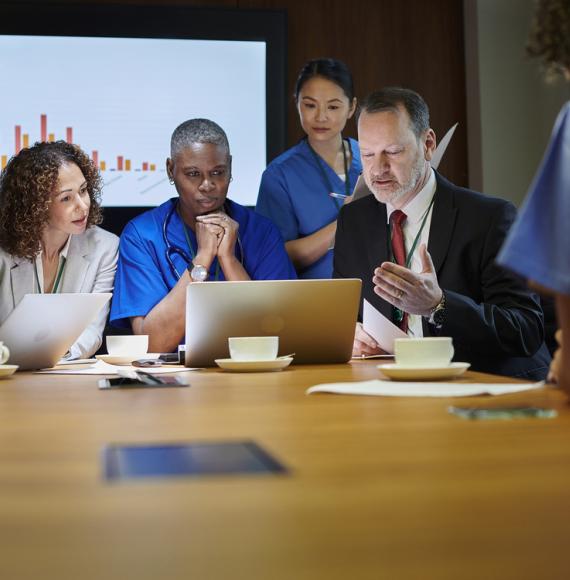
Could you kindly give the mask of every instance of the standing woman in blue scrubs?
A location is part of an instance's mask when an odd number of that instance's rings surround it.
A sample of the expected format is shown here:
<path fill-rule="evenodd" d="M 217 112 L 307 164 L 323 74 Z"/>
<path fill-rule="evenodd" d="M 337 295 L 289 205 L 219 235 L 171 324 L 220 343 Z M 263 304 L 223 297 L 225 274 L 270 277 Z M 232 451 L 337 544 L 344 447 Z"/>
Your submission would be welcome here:
<path fill-rule="evenodd" d="M 296 145 L 272 161 L 263 174 L 256 207 L 258 213 L 271 219 L 278 227 L 286 242 L 286 249 L 301 278 L 332 278 L 332 247 L 335 235 L 337 214 L 342 204 L 348 202 L 362 168 L 358 146 L 356 140 L 341 137 L 347 121 L 354 115 L 356 107 L 351 73 L 344 63 L 335 59 L 325 58 L 308 61 L 301 70 L 295 85 L 294 96 L 301 124 L 307 136 Z"/>
<path fill-rule="evenodd" d="M 132 327 L 134 334 L 148 334 L 150 352 L 173 352 L 185 337 L 186 288 L 189 284 L 212 280 L 263 280 L 296 278 L 295 272 L 285 250 L 282 238 L 274 224 L 270 220 L 226 198 L 231 179 L 231 158 L 227 136 L 220 126 L 208 119 L 193 119 L 180 124 L 172 134 L 170 158 L 165 162 L 169 182 L 175 187 L 177 195 L 159 206 L 140 215 L 127 224 L 120 238 L 119 259 L 110 320 L 115 326 Z"/>

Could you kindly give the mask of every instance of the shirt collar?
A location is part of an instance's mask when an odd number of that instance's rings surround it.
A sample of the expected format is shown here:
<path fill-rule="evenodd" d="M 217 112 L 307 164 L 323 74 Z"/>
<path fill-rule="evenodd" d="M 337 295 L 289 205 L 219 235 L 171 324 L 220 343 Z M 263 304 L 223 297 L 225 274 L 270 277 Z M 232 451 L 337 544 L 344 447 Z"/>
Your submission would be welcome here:
<path fill-rule="evenodd" d="M 435 171 L 430 167 L 429 171 L 430 171 L 429 177 L 423 188 L 402 208 L 407 217 L 406 222 L 409 223 L 415 223 L 420 221 L 428 208 L 436 189 Z M 387 221 L 389 222 L 391 213 L 396 209 L 390 204 L 386 204 L 387 210 Z"/>

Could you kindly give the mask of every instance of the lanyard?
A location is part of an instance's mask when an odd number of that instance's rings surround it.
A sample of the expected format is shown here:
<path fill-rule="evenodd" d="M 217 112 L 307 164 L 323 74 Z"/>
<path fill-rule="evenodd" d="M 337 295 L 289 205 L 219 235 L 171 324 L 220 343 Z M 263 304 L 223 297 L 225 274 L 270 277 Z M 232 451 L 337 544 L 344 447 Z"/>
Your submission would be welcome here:
<path fill-rule="evenodd" d="M 51 293 L 54 294 L 58 293 L 59 288 L 65 267 L 66 263 L 66 256 L 61 256 L 60 264 L 58 270 L 54 284 Z M 42 286 L 41 286 L 39 278 L 36 263 L 34 260 L 34 269 L 37 286 L 40 293 L 42 292 L 41 290 Z"/>
<path fill-rule="evenodd" d="M 406 258 L 405 267 L 409 269 L 413 254 L 419 242 L 420 237 L 435 199 L 435 195 L 433 195 L 429 205 L 424 215 L 418 232 L 414 240 L 408 256 Z M 399 308 L 392 306 L 393 319 L 395 323 L 399 324 L 404 319 L 404 312 Z M 390 251 L 391 261 L 395 263 L 391 241 L 392 236 L 391 227 L 389 223 L 389 229 Z"/>
<path fill-rule="evenodd" d="M 306 138 L 306 142 L 312 154 L 319 169 L 324 182 L 328 189 L 327 195 L 334 191 L 333 186 L 328 175 L 327 174 L 323 165 L 324 162 L 312 147 Z M 344 167 L 345 179 L 344 183 L 345 187 L 345 196 L 350 197 L 350 187 L 348 171 L 348 160 L 346 152 L 345 140 L 342 138 L 342 147 Z M 333 199 L 338 209 L 341 207 L 340 199 L 334 198 Z"/>
<path fill-rule="evenodd" d="M 192 262 L 195 257 L 195 253 L 191 243 L 190 237 L 188 232 L 188 228 L 181 215 L 178 204 L 177 205 L 176 210 L 181 220 L 183 227 L 184 233 L 189 249 L 191 256 Z M 219 262 L 216 257 L 216 264 L 214 280 L 217 281 L 219 280 L 220 270 Z"/>
<path fill-rule="evenodd" d="M 414 252 L 418 244 L 428 216 L 434 202 L 435 194 L 431 200 L 429 205 L 425 212 L 421 223 L 420 228 L 413 242 L 409 253 L 406 258 L 405 267 L 409 269 Z M 394 258 L 393 253 L 391 242 L 392 236 L 391 225 L 389 223 L 390 254 L 392 263 L 396 263 Z"/>

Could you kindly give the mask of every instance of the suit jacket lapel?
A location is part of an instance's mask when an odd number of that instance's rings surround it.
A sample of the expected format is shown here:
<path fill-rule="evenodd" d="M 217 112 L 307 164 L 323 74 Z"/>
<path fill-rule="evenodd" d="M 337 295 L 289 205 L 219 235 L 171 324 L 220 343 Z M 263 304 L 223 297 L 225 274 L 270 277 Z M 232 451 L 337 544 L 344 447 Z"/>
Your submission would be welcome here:
<path fill-rule="evenodd" d="M 428 248 L 435 266 L 437 272 L 439 273 L 449 249 L 450 244 L 455 224 L 457 210 L 454 206 L 453 193 L 447 181 L 436 172 L 437 185 L 429 235 Z"/>
<path fill-rule="evenodd" d="M 61 292 L 72 293 L 81 292 L 90 261 L 89 257 L 90 251 L 89 245 L 87 242 L 86 235 L 73 235 L 69 246 L 61 291 Z"/>
<path fill-rule="evenodd" d="M 21 258 L 15 258 L 12 266 L 10 270 L 11 283 L 13 303 L 13 307 L 17 305 L 22 299 L 25 294 L 34 293 L 35 289 L 35 284 L 34 265 L 32 261 Z"/>
<path fill-rule="evenodd" d="M 370 243 L 368 247 L 368 261 L 370 265 L 370 278 L 372 278 L 374 270 L 382 263 L 389 259 L 388 250 L 388 240 L 387 213 L 385 204 L 378 202 L 371 194 L 370 199 L 372 206 L 367 214 L 369 220 L 366 226 L 366 230 L 369 234 Z M 392 306 L 387 302 L 375 295 L 377 299 L 374 305 L 384 316 L 391 320 L 392 314 Z"/>

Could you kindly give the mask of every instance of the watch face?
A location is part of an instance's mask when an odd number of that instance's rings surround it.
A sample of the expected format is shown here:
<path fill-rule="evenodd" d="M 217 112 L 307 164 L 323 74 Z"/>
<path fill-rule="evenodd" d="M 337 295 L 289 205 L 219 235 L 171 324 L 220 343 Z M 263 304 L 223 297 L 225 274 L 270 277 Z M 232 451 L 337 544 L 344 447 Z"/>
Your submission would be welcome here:
<path fill-rule="evenodd" d="M 204 266 L 198 265 L 194 265 L 190 273 L 192 280 L 202 282 L 206 280 L 208 276 L 208 271 Z"/>
<path fill-rule="evenodd" d="M 446 309 L 442 308 L 438 310 L 436 310 L 433 314 L 433 320 L 436 325 L 442 325 L 445 317 L 445 310 Z"/>

